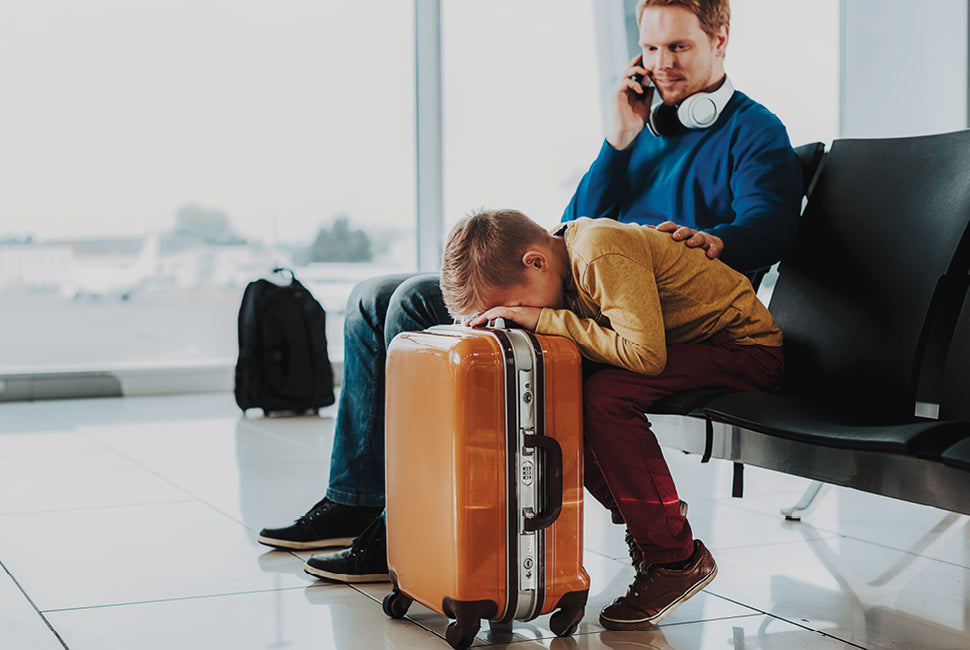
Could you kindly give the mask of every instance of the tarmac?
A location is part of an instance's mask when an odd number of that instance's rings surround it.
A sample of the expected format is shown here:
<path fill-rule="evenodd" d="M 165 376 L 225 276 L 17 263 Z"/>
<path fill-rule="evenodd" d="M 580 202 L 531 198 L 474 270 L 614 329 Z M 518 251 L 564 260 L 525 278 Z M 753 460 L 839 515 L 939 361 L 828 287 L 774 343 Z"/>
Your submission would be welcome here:
<path fill-rule="evenodd" d="M 0 373 L 54 370 L 98 370 L 122 367 L 149 367 L 201 362 L 234 364 L 238 353 L 237 318 L 243 287 L 180 290 L 172 289 L 139 292 L 126 301 L 115 298 L 65 298 L 58 291 L 16 290 L 0 291 Z M 328 311 L 328 346 L 332 357 L 342 358 L 342 315 Z"/>

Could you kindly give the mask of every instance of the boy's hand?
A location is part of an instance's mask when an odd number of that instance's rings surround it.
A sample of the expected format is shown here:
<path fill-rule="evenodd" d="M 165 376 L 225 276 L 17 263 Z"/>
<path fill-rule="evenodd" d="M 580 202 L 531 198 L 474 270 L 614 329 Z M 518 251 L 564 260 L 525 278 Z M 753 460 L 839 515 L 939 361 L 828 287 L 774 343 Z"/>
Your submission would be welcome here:
<path fill-rule="evenodd" d="M 512 321 L 522 327 L 531 331 L 535 331 L 541 314 L 542 308 L 517 306 L 513 307 L 503 306 L 498 306 L 490 309 L 469 320 L 467 324 L 472 327 L 487 325 L 488 322 L 497 318 L 503 318 L 508 321 Z"/>
<path fill-rule="evenodd" d="M 688 247 L 693 248 L 699 247 L 705 250 L 708 258 L 713 259 L 719 258 L 724 248 L 723 241 L 717 236 L 701 231 L 679 226 L 671 221 L 667 221 L 656 226 L 656 230 L 671 233 L 674 240 L 679 241 L 683 241 Z"/>

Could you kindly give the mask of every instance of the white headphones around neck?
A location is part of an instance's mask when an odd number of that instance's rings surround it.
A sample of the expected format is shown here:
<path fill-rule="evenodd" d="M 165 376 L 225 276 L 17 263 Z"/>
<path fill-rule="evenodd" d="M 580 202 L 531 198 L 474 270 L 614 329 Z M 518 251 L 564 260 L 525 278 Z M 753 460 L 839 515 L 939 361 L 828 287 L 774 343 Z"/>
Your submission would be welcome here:
<path fill-rule="evenodd" d="M 702 129 L 710 127 L 715 123 L 734 93 L 734 86 L 726 75 L 724 81 L 718 89 L 712 92 L 698 92 L 686 98 L 676 107 L 664 104 L 658 92 L 654 91 L 654 98 L 648 119 L 648 127 L 655 136 L 674 135 L 682 128 L 693 129 Z"/>

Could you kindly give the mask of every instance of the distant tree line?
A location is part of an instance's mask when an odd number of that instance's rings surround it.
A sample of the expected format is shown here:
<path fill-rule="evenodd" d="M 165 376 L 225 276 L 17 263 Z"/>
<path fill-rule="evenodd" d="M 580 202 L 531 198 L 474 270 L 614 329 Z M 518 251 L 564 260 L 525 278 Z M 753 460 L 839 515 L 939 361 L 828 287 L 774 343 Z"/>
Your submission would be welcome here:
<path fill-rule="evenodd" d="M 373 260 L 373 253 L 370 239 L 364 230 L 358 229 L 350 229 L 349 218 L 345 215 L 338 215 L 330 227 L 321 227 L 318 232 L 310 248 L 310 262 L 368 262 Z"/>
<path fill-rule="evenodd" d="M 246 243 L 245 239 L 237 234 L 231 223 L 231 219 L 225 211 L 215 208 L 207 208 L 197 204 L 192 204 L 179 207 L 176 211 L 176 224 L 171 234 L 175 239 L 195 243 L 218 245 L 241 245 Z"/>
<path fill-rule="evenodd" d="M 218 208 L 209 208 L 196 204 L 180 206 L 176 211 L 176 223 L 166 238 L 168 242 L 167 248 L 182 248 L 201 244 L 214 245 L 243 245 L 248 242 L 235 231 L 228 213 Z M 310 262 L 368 262 L 373 260 L 373 246 L 370 238 L 364 230 L 350 228 L 350 218 L 345 214 L 338 214 L 330 225 L 320 227 L 312 244 L 295 253 L 294 262 L 298 264 Z"/>

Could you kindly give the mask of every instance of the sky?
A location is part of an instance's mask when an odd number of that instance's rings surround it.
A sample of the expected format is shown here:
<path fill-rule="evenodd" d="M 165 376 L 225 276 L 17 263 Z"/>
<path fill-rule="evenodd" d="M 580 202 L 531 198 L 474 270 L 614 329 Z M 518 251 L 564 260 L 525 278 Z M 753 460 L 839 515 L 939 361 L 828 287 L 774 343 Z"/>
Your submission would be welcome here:
<path fill-rule="evenodd" d="M 277 219 L 281 236 L 308 235 L 296 222 L 327 220 L 331 212 L 356 211 L 364 195 L 369 195 L 372 212 L 394 209 L 393 196 L 403 192 L 410 201 L 412 180 L 397 170 L 409 168 L 413 149 L 413 80 L 410 2 L 387 2 L 377 17 L 372 3 L 292 1 L 281 2 L 198 0 L 189 2 L 151 0 L 63 2 L 40 0 L 6 7 L 7 18 L 0 21 L 2 95 L 0 99 L 3 150 L 0 160 L 6 185 L 0 203 L 4 223 L 0 230 L 32 231 L 40 236 L 135 232 L 172 225 L 177 207 L 191 202 L 228 211 L 245 234 L 267 236 Z M 392 189 L 373 192 L 376 178 Z"/>
<path fill-rule="evenodd" d="M 33 235 L 35 240 L 139 235 L 172 227 L 178 207 L 192 203 L 226 211 L 243 237 L 305 243 L 337 215 L 346 213 L 357 227 L 410 229 L 415 221 L 413 3 L 409 0 L 83 0 L 33 0 L 2 5 L 0 18 L 0 237 Z M 541 221 L 557 221 L 575 185 L 598 150 L 603 136 L 593 9 L 601 0 L 492 0 L 488 3 L 443 1 L 443 59 L 446 219 L 451 222 L 476 207 L 517 207 Z M 834 94 L 837 89 L 837 1 L 735 0 L 728 68 L 735 84 L 788 120 L 794 143 L 834 137 Z M 814 89 L 802 88 L 792 70 L 810 66 L 820 82 Z M 806 95 L 814 108 L 805 112 Z"/>

